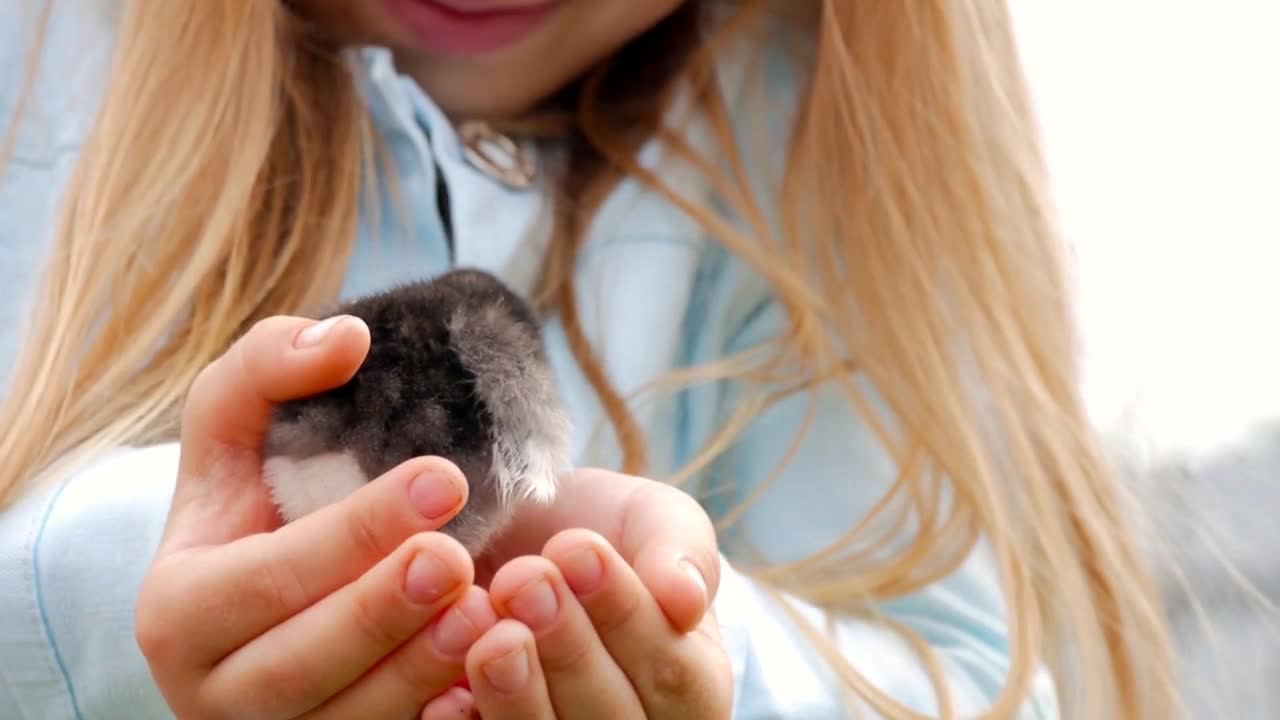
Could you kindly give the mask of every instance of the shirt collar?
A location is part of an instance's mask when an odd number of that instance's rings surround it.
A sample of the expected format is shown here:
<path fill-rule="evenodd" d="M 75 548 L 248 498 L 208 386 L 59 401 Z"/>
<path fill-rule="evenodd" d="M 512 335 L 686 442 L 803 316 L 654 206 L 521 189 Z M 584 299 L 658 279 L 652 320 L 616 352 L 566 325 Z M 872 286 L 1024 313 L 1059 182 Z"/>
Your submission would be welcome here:
<path fill-rule="evenodd" d="M 358 49 L 351 57 L 355 77 L 366 102 L 376 129 L 385 134 L 425 132 L 431 139 L 432 147 L 436 154 L 462 159 L 461 145 L 457 132 L 437 104 L 424 93 L 413 79 L 399 72 L 389 48 L 367 46 Z"/>
<path fill-rule="evenodd" d="M 439 106 L 412 79 L 397 70 L 390 50 L 380 47 L 363 47 L 351 54 L 352 71 L 366 103 L 375 131 L 385 138 L 404 137 L 423 154 L 397 172 L 440 174 L 449 190 L 453 243 L 453 260 L 456 264 L 487 269 L 498 274 L 520 291 L 531 291 L 540 255 L 548 238 L 544 209 L 545 196 L 539 182 L 528 188 L 515 188 L 501 182 L 491 169 L 478 166 L 467 154 L 461 136 Z M 523 143 L 520 150 L 531 154 L 533 148 Z"/>

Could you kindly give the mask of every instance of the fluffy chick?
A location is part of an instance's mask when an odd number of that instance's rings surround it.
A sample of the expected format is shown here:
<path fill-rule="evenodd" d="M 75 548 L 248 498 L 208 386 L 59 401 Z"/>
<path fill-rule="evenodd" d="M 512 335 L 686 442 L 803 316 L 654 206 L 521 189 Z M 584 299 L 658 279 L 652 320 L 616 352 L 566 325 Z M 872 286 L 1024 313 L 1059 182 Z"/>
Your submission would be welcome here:
<path fill-rule="evenodd" d="M 284 519 L 289 522 L 340 499 L 402 462 L 424 454 L 444 457 L 459 466 L 470 484 L 469 501 L 460 513 L 442 528 L 475 555 L 506 525 L 520 502 L 547 502 L 555 496 L 558 476 L 569 468 L 570 423 L 559 402 L 536 317 L 524 301 L 495 277 L 482 271 L 463 269 L 359 299 L 337 310 L 362 319 L 371 331 L 371 349 L 356 374 L 341 387 L 277 406 L 264 446 L 264 479 Z"/>

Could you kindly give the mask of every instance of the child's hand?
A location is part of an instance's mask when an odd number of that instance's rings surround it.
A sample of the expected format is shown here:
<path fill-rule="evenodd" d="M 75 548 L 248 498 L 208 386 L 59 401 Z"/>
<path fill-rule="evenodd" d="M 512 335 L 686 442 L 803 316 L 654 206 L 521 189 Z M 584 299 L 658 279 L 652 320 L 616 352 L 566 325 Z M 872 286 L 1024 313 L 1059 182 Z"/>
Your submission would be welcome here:
<path fill-rule="evenodd" d="M 192 388 L 184 411 L 180 471 L 165 533 L 137 602 L 136 633 L 158 686 L 180 718 L 400 718 L 412 715 L 461 678 L 465 654 L 474 637 L 498 621 L 485 591 L 473 586 L 473 564 L 458 542 L 432 531 L 455 515 L 466 499 L 467 486 L 456 466 L 434 458 L 408 461 L 340 502 L 282 528 L 261 482 L 259 446 L 273 403 L 340 385 L 356 370 L 369 346 L 368 328 L 353 318 L 322 326 L 299 318 L 274 318 L 261 323 L 203 373 Z M 301 331 L 310 326 L 319 331 L 318 338 Z"/>
<path fill-rule="evenodd" d="M 718 586 L 719 557 L 712 525 L 699 505 L 682 491 L 651 481 L 600 471 L 584 471 L 567 479 L 554 506 L 526 511 L 494 549 L 495 562 L 502 562 L 489 586 L 493 604 L 503 619 L 477 642 L 466 658 L 470 690 L 455 689 L 427 707 L 423 719 L 457 717 L 473 705 L 485 720 L 593 720 L 597 718 L 696 720 L 729 718 L 733 688 L 730 664 L 720 644 L 717 622 L 709 610 Z"/>

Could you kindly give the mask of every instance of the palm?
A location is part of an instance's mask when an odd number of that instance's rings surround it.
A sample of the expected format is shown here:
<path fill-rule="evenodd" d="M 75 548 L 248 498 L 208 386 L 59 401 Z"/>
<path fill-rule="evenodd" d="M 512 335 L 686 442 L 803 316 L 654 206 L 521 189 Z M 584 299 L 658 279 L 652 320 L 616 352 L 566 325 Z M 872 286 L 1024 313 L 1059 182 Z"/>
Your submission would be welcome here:
<path fill-rule="evenodd" d="M 648 480 L 597 469 L 585 469 L 565 476 L 555 502 L 545 506 L 526 506 L 519 511 L 512 523 L 483 555 L 476 559 L 476 583 L 486 587 L 494 573 L 505 563 L 518 556 L 540 554 L 547 541 L 560 531 L 575 528 L 584 528 L 598 533 L 626 557 L 628 515 L 634 514 L 636 504 L 634 500 L 653 491 L 676 491 Z"/>

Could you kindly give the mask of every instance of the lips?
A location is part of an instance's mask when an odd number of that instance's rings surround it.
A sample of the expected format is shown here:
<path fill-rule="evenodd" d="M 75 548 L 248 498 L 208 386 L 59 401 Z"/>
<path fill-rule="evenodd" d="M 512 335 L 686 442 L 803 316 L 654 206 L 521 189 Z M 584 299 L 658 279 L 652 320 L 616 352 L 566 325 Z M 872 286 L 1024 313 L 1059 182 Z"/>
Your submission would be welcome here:
<path fill-rule="evenodd" d="M 536 2 L 505 2 L 454 0 L 384 0 L 390 13 L 398 19 L 426 51 L 454 55 L 473 55 L 496 51 L 517 42 L 538 28 L 554 10 L 556 4 L 547 0 Z"/>
<path fill-rule="evenodd" d="M 494 14 L 532 10 L 552 4 L 546 0 L 531 0 L 524 2 L 491 2 L 460 0 L 434 0 L 434 3 L 454 12 L 465 15 L 469 14 L 473 15 Z"/>

